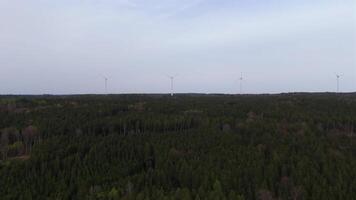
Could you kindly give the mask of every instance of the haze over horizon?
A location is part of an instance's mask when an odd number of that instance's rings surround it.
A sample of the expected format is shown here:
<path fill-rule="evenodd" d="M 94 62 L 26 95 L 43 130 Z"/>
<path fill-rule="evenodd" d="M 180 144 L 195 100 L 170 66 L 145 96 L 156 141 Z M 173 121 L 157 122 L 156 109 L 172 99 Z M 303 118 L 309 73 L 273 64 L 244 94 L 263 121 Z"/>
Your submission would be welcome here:
<path fill-rule="evenodd" d="M 340 92 L 356 92 L 356 0 L 292 0 L 288 1 L 276 0 L 255 0 L 251 1 L 233 0 L 106 0 L 99 1 L 65 0 L 60 1 L 40 0 L 29 1 L 21 0 L 0 0 L 0 94 L 72 94 L 105 93 L 103 75 L 109 78 L 108 93 L 168 93 L 170 89 L 170 81 L 165 75 L 178 74 L 175 83 L 175 91 L 179 93 L 239 93 L 239 82 L 240 72 L 244 73 L 243 93 L 332 92 L 336 91 L 336 73 L 343 75 L 340 80 Z"/>

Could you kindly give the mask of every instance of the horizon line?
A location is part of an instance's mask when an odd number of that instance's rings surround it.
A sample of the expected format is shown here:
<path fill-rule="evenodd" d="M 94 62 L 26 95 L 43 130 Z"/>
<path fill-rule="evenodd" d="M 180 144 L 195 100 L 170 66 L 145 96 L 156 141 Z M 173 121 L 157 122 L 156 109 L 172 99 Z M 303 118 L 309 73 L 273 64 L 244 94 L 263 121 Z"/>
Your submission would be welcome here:
<path fill-rule="evenodd" d="M 236 93 L 218 93 L 220 92 L 214 93 L 215 92 L 210 93 L 198 92 L 190 92 L 174 93 L 174 95 L 221 95 L 232 96 L 263 95 L 275 95 L 296 94 L 356 94 L 356 91 L 348 92 L 332 92 L 327 91 L 323 92 L 280 92 L 272 93 L 274 92 L 266 93 L 242 93 L 244 94 Z M 2 96 L 88 96 L 92 95 L 101 96 L 105 96 L 126 95 L 166 95 L 170 97 L 171 93 L 110 93 L 106 94 L 102 93 L 62 93 L 52 94 L 48 93 L 38 94 L 28 94 L 22 93 L 24 94 L 0 94 L 0 98 Z"/>

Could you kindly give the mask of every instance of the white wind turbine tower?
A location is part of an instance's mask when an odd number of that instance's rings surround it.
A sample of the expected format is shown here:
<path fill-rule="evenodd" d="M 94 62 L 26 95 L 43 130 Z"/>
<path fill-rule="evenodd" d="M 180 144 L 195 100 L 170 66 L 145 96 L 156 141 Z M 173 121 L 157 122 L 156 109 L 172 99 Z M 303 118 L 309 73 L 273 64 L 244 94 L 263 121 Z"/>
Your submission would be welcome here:
<path fill-rule="evenodd" d="M 340 91 L 340 78 L 343 76 L 339 74 L 335 74 L 337 79 L 337 86 L 336 90 L 337 88 L 337 93 L 341 92 Z"/>
<path fill-rule="evenodd" d="M 108 94 L 107 88 L 108 78 L 104 76 L 103 77 L 103 78 L 105 82 L 105 94 Z"/>
<path fill-rule="evenodd" d="M 177 76 L 178 75 L 173 76 L 169 76 L 168 74 L 168 78 L 170 78 L 171 82 L 171 96 L 174 96 L 174 80 Z"/>
<path fill-rule="evenodd" d="M 239 79 L 240 83 L 240 94 L 242 94 L 242 89 L 243 77 L 243 73 L 241 73 L 241 75 Z"/>

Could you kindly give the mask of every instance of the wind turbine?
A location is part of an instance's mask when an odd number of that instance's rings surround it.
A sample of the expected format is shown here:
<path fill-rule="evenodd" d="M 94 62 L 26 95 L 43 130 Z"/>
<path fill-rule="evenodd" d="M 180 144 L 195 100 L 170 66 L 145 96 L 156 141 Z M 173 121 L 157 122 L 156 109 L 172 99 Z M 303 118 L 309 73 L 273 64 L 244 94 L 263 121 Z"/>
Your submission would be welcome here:
<path fill-rule="evenodd" d="M 341 92 L 340 91 L 340 78 L 343 76 L 339 74 L 335 74 L 337 79 L 337 86 L 336 90 L 337 88 L 337 93 Z"/>
<path fill-rule="evenodd" d="M 108 78 L 104 76 L 103 77 L 103 78 L 105 82 L 105 94 L 109 94 L 107 92 L 107 88 Z"/>
<path fill-rule="evenodd" d="M 171 83 L 171 96 L 174 96 L 174 80 L 177 76 L 178 75 L 172 76 L 168 75 L 167 75 L 169 79 L 170 77 Z"/>
<path fill-rule="evenodd" d="M 242 88 L 243 78 L 243 74 L 241 71 L 241 75 L 239 79 L 240 83 L 240 94 L 242 94 Z"/>

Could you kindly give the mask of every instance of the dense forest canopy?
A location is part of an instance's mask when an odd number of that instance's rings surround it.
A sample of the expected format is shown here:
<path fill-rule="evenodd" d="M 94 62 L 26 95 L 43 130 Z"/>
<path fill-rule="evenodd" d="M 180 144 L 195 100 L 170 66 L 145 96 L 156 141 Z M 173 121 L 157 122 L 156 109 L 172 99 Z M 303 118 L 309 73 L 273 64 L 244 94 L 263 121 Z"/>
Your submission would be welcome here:
<path fill-rule="evenodd" d="M 98 199 L 157 200 L 161 199 L 176 200 L 220 199 L 224 200 L 255 199 L 267 200 L 271 199 L 354 199 L 356 195 L 356 143 L 354 136 L 356 125 L 356 94 L 298 94 L 262 95 L 215 95 L 183 94 L 172 97 L 165 95 L 90 95 L 64 96 L 0 96 L 0 199 Z"/>

